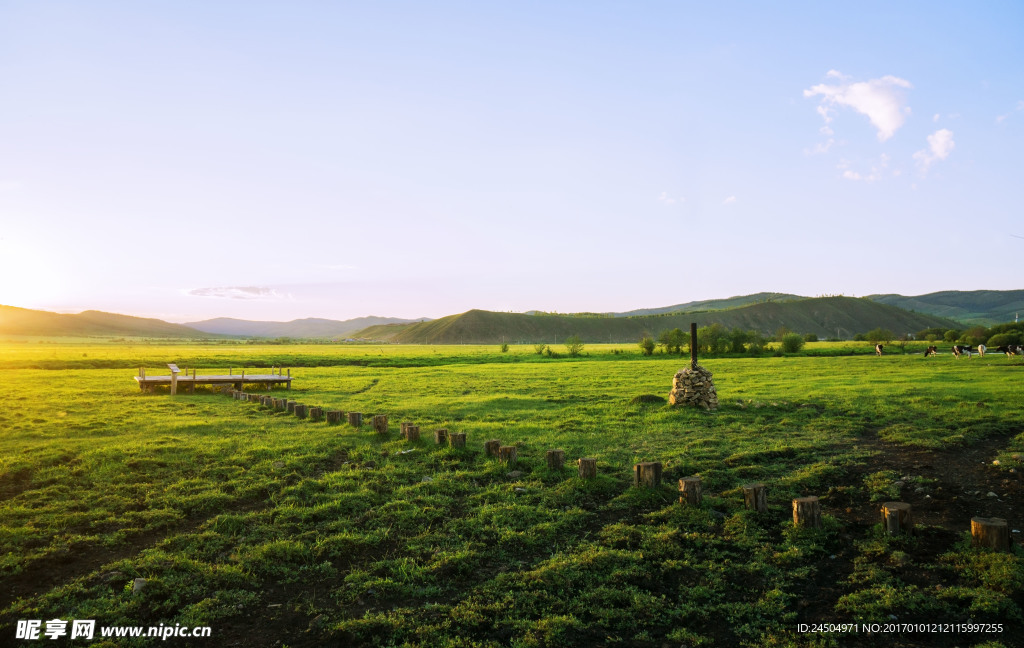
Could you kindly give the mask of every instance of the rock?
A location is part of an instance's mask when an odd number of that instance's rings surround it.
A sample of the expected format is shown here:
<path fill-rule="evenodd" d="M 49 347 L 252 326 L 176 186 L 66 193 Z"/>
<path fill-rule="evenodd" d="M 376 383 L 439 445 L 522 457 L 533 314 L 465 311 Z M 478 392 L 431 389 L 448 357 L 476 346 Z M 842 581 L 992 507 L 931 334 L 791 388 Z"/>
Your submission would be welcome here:
<path fill-rule="evenodd" d="M 111 583 L 111 582 L 123 579 L 125 576 L 122 572 L 118 571 L 113 571 L 102 575 L 101 580 L 105 583 Z"/>
<path fill-rule="evenodd" d="M 421 483 L 428 483 L 433 481 L 433 479 L 432 478 L 428 476 L 424 476 L 421 480 Z"/>
<path fill-rule="evenodd" d="M 363 465 L 364 468 L 375 468 L 376 466 L 376 462 L 372 460 L 368 460 L 370 461 L 366 461 Z"/>
<path fill-rule="evenodd" d="M 998 495 L 994 492 L 991 491 L 987 493 L 988 498 L 989 497 L 998 497 Z"/>
<path fill-rule="evenodd" d="M 525 474 L 521 471 L 517 470 L 514 470 L 507 473 L 506 477 L 510 479 L 518 479 L 520 478 Z"/>
<path fill-rule="evenodd" d="M 711 372 L 698 365 L 694 367 L 686 367 L 677 372 L 673 379 L 673 388 L 669 395 L 669 403 L 674 406 L 679 405 L 698 407 L 708 410 L 717 409 L 718 405 L 717 393 L 713 384 Z"/>
<path fill-rule="evenodd" d="M 140 593 L 144 590 L 148 583 L 145 578 L 134 578 L 132 589 L 133 595 L 136 595 Z"/>

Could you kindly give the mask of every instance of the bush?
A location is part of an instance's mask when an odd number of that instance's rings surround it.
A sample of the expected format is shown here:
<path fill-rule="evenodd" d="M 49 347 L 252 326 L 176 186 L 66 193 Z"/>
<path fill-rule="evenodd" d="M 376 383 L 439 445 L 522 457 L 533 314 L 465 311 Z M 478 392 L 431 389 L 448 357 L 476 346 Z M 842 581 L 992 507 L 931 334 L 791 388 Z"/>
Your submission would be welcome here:
<path fill-rule="evenodd" d="M 943 337 L 944 341 L 952 343 L 957 341 L 960 335 L 960 331 L 955 329 L 950 329 L 945 332 Z"/>
<path fill-rule="evenodd" d="M 813 333 L 808 333 L 803 336 L 806 343 L 807 342 L 818 342 L 819 340 L 817 335 Z"/>
<path fill-rule="evenodd" d="M 543 343 L 533 345 L 535 353 L 542 356 L 547 348 L 547 345 Z"/>
<path fill-rule="evenodd" d="M 882 328 L 876 328 L 868 332 L 865 336 L 867 340 L 875 344 L 884 343 L 888 344 L 895 337 L 892 331 Z"/>
<path fill-rule="evenodd" d="M 645 336 L 640 339 L 638 344 L 644 356 L 651 356 L 655 348 L 655 341 L 649 336 Z"/>
<path fill-rule="evenodd" d="M 782 343 L 782 351 L 786 353 L 798 353 L 803 347 L 805 343 L 804 337 L 796 333 L 789 333 L 784 335 L 781 341 Z"/>
<path fill-rule="evenodd" d="M 500 346 L 500 352 L 503 353 L 507 353 L 509 349 L 509 345 L 506 343 L 502 343 Z"/>
<path fill-rule="evenodd" d="M 573 357 L 579 356 L 582 352 L 584 345 L 582 341 L 578 335 L 573 335 L 566 339 L 565 344 L 568 354 Z"/>
<path fill-rule="evenodd" d="M 1022 339 L 1021 334 L 1009 333 L 1001 333 L 991 336 L 986 343 L 986 346 L 994 348 L 1011 344 L 1020 344 Z"/>

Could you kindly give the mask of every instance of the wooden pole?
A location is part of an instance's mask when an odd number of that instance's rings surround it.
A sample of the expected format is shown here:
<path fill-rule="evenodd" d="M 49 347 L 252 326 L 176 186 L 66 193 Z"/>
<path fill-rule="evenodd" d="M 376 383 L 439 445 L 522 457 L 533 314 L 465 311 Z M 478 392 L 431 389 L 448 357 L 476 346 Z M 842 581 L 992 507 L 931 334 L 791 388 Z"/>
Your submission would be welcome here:
<path fill-rule="evenodd" d="M 815 528 L 820 528 L 822 524 L 820 505 L 818 497 L 814 496 L 798 498 L 792 500 L 794 525 Z"/>
<path fill-rule="evenodd" d="M 560 471 L 563 469 L 564 461 L 564 450 L 560 449 L 553 449 L 546 452 L 546 460 L 548 469 L 554 471 Z"/>
<path fill-rule="evenodd" d="M 910 535 L 913 531 L 913 524 L 911 512 L 911 505 L 903 502 L 886 502 L 882 504 L 881 513 L 883 524 L 888 535 Z"/>
<path fill-rule="evenodd" d="M 697 356 L 697 323 L 690 323 L 690 344 L 691 368 L 696 368 L 698 363 Z"/>
<path fill-rule="evenodd" d="M 499 460 L 510 465 L 515 464 L 517 460 L 517 448 L 514 446 L 499 446 L 498 453 Z"/>
<path fill-rule="evenodd" d="M 762 483 L 755 483 L 742 486 L 745 508 L 761 513 L 768 511 L 767 510 L 766 486 Z"/>
<path fill-rule="evenodd" d="M 498 456 L 498 450 L 501 446 L 500 440 L 493 439 L 485 442 L 484 447 L 486 456 Z"/>
<path fill-rule="evenodd" d="M 411 442 L 419 440 L 420 436 L 420 426 L 411 424 L 406 426 L 406 431 L 405 435 L 407 440 Z"/>
<path fill-rule="evenodd" d="M 692 506 L 699 506 L 702 501 L 702 483 L 699 476 L 693 476 L 679 479 L 679 490 L 681 495 L 679 500 L 681 504 L 685 503 Z"/>
<path fill-rule="evenodd" d="M 288 368 L 287 373 L 288 380 L 287 383 L 287 389 L 290 390 L 291 388 L 291 379 L 290 368 Z"/>
<path fill-rule="evenodd" d="M 597 477 L 597 458 L 580 458 L 579 460 L 578 473 L 580 478 L 587 479 Z"/>
<path fill-rule="evenodd" d="M 973 517 L 971 521 L 972 546 L 992 549 L 998 551 L 1009 551 L 1011 547 L 1009 531 L 1006 519 L 996 518 Z"/>
<path fill-rule="evenodd" d="M 634 486 L 641 486 L 653 488 L 660 485 L 662 474 L 662 462 L 643 462 L 634 465 Z"/>

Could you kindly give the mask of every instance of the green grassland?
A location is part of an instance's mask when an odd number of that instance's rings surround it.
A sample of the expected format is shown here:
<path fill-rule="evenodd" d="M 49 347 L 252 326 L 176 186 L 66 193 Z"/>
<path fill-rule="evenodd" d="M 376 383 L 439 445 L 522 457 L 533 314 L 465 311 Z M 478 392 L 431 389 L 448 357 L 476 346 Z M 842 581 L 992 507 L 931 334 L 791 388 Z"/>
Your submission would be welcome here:
<path fill-rule="evenodd" d="M 797 622 L 993 622 L 1008 629 L 999 635 L 904 635 L 898 645 L 1022 645 L 1018 628 L 1024 626 L 1024 552 L 992 553 L 969 548 L 969 521 L 922 515 L 915 538 L 888 538 L 856 513 L 905 494 L 885 456 L 899 451 L 937 461 L 984 448 L 992 484 L 1017 480 L 1024 445 L 1023 364 L 1002 356 L 968 360 L 914 355 L 867 356 L 868 345 L 811 343 L 806 351 L 837 356 L 707 358 L 722 404 L 715 413 L 633 401 L 644 394 L 667 396 L 672 376 L 685 362 L 678 356 L 643 357 L 634 346 L 588 346 L 582 358 L 539 356 L 532 347 L 339 346 L 32 344 L 0 346 L 5 405 L 0 411 L 0 643 L 10 645 L 16 619 L 96 619 L 99 625 L 210 625 L 215 635 L 193 645 L 312 646 L 812 646 L 873 645 L 865 635 L 800 634 Z M 390 433 L 316 423 L 201 389 L 195 394 L 142 394 L 131 378 L 139 365 L 153 373 L 168 361 L 212 374 L 229 367 L 293 367 L 294 389 L 273 391 L 309 405 L 390 416 Z M 825 514 L 822 530 L 793 529 L 789 500 L 818 494 Z M 655 490 L 632 487 L 632 465 L 641 461 L 663 461 L 667 482 Z M 745 511 L 739 486 L 755 480 L 769 484 L 769 513 Z M 680 506 L 674 480 L 697 474 L 706 492 L 700 507 Z M 519 461 L 512 467 L 482 456 L 487 438 L 518 447 Z M 952 483 L 913 475 L 910 484 L 945 502 Z M 430 433 L 440 427 L 469 436 L 466 449 L 436 445 Z M 575 476 L 575 458 L 597 457 L 600 474 L 589 481 Z M 424 438 L 411 444 L 397 435 L 399 421 L 418 422 Z M 561 472 L 546 468 L 544 452 L 564 448 L 568 462 Z M 95 640 L 93 646 L 155 645 L 142 640 Z M 1020 528 L 1019 510 L 1005 502 L 1011 527 Z M 133 595 L 135 578 L 147 578 L 147 588 Z"/>

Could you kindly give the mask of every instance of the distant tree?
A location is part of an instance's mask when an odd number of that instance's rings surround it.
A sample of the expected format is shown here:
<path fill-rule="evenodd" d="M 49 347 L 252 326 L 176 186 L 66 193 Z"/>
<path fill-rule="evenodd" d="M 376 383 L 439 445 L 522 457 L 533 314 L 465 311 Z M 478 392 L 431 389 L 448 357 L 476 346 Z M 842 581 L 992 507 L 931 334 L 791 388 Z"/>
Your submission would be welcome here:
<path fill-rule="evenodd" d="M 805 342 L 818 342 L 818 336 L 814 333 L 806 333 L 808 334 L 804 334 L 804 338 Z"/>
<path fill-rule="evenodd" d="M 864 334 L 867 340 L 876 344 L 883 343 L 889 343 L 895 336 L 890 330 L 878 327 Z"/>
<path fill-rule="evenodd" d="M 578 356 L 583 352 L 584 344 L 578 335 L 572 335 L 566 339 L 565 344 L 568 354 L 573 357 Z"/>
<path fill-rule="evenodd" d="M 781 340 L 783 353 L 798 353 L 803 347 L 805 343 L 804 337 L 796 333 L 788 333 Z"/>
<path fill-rule="evenodd" d="M 943 337 L 944 341 L 952 343 L 957 341 L 960 336 L 960 331 L 955 329 L 950 329 L 944 332 Z"/>
<path fill-rule="evenodd" d="M 743 330 L 742 328 L 736 327 L 729 332 L 729 339 L 730 351 L 734 353 L 742 353 L 746 351 L 746 344 L 751 340 L 750 332 Z"/>
<path fill-rule="evenodd" d="M 990 337 L 986 343 L 988 347 L 994 348 L 1011 344 L 1020 344 L 1024 340 L 1024 336 L 1016 333 L 1000 333 Z"/>
<path fill-rule="evenodd" d="M 543 343 L 539 343 L 534 345 L 534 350 L 536 354 L 540 355 L 544 355 L 547 345 Z"/>
<path fill-rule="evenodd" d="M 963 340 L 969 345 L 975 345 L 983 343 L 990 337 L 986 328 L 981 326 L 976 326 L 969 329 L 963 333 Z"/>
<path fill-rule="evenodd" d="M 656 344 L 653 338 L 649 336 L 643 336 L 639 342 L 639 346 L 644 356 L 651 356 L 655 350 Z"/>
<path fill-rule="evenodd" d="M 781 342 L 786 335 L 793 332 L 784 325 L 779 327 L 776 331 L 772 340 Z"/>
<path fill-rule="evenodd" d="M 509 349 L 509 345 L 506 343 L 502 343 L 500 346 L 500 352 L 503 353 L 507 353 Z"/>
<path fill-rule="evenodd" d="M 683 346 L 686 340 L 686 335 L 679 327 L 674 329 L 663 331 L 658 338 L 658 342 L 663 348 L 666 353 L 680 353 Z"/>

